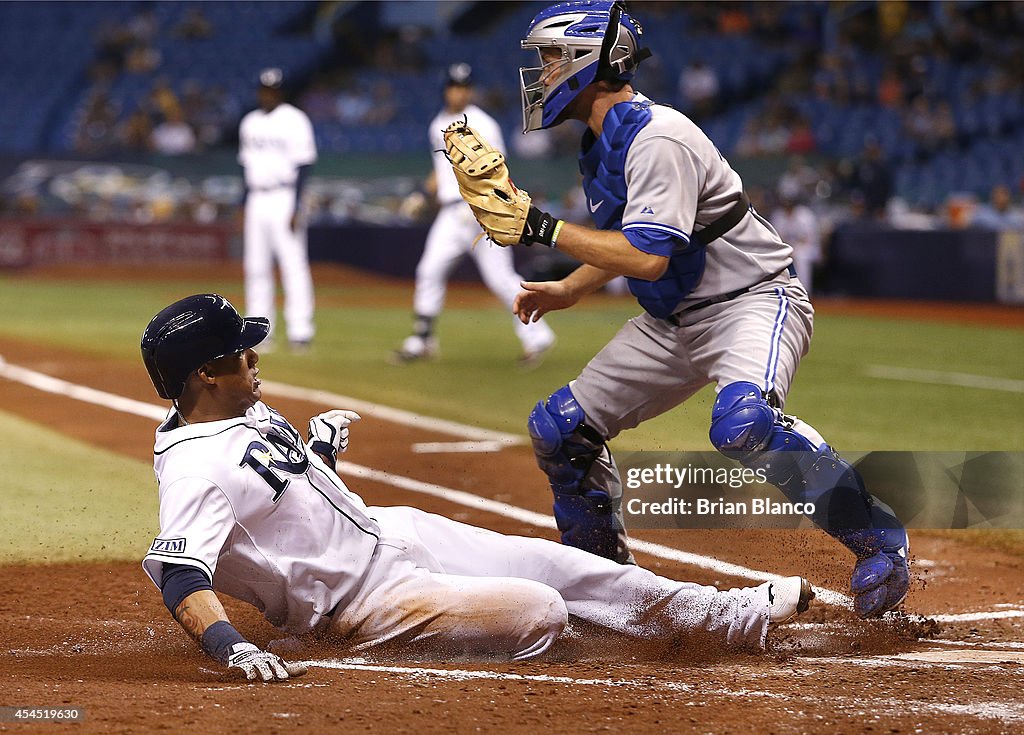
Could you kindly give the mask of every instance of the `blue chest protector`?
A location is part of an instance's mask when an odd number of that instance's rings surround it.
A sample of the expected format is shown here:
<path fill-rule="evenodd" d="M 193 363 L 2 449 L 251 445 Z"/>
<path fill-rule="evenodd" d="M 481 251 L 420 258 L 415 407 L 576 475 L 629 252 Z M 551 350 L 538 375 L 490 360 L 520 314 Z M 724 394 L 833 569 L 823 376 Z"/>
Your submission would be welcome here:
<path fill-rule="evenodd" d="M 625 161 L 630 146 L 638 133 L 651 120 L 650 102 L 622 102 L 613 106 L 604 119 L 601 138 L 596 138 L 589 129 L 583 136 L 579 160 L 585 194 L 590 202 L 604 202 L 593 215 L 597 227 L 602 230 L 621 229 L 623 215 L 627 199 L 627 188 L 625 178 Z M 654 282 L 627 277 L 630 290 L 646 311 L 657 318 L 665 318 L 674 313 L 680 302 L 696 287 L 703 273 L 705 262 L 705 247 L 693 237 L 690 243 L 679 242 L 671 255 L 669 265 L 661 278 Z"/>

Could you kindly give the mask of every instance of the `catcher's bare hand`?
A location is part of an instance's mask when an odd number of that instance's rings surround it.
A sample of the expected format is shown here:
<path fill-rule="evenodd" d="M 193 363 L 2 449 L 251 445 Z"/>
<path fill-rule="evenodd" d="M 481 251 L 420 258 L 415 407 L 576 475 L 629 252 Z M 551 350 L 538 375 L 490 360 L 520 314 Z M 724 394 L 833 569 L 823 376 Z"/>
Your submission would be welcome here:
<path fill-rule="evenodd" d="M 525 324 L 538 321 L 541 317 L 549 312 L 571 307 L 578 302 L 580 297 L 563 281 L 524 282 L 520 283 L 522 290 L 516 296 L 513 303 L 513 313 Z"/>
<path fill-rule="evenodd" d="M 303 664 L 286 662 L 277 655 L 267 652 L 248 642 L 235 643 L 228 659 L 228 668 L 241 670 L 249 681 L 260 680 L 264 682 L 281 681 L 307 673 L 307 668 Z"/>

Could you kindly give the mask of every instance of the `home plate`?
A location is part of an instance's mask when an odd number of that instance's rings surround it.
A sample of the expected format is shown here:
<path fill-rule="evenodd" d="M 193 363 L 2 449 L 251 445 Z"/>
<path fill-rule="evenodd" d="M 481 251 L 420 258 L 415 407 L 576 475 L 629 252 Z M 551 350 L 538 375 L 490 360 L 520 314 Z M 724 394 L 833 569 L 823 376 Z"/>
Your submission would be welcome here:
<path fill-rule="evenodd" d="M 918 661 L 936 663 L 983 663 L 1002 664 L 1007 663 L 1024 664 L 1024 651 L 1004 651 L 969 649 L 967 650 L 929 650 L 903 653 L 892 656 L 892 659 Z"/>

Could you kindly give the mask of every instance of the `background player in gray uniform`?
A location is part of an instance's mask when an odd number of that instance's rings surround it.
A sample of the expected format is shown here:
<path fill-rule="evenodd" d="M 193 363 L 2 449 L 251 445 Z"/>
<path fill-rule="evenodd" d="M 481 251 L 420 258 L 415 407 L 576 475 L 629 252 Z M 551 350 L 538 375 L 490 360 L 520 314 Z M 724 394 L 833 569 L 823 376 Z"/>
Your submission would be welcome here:
<path fill-rule="evenodd" d="M 142 336 L 142 356 L 157 392 L 174 405 L 156 434 L 154 464 L 160 491 L 160 533 L 142 563 L 174 617 L 208 654 L 251 679 L 278 680 L 304 673 L 304 667 L 288 663 L 250 643 L 231 625 L 214 589 L 256 606 L 272 624 L 294 635 L 328 631 L 358 650 L 383 644 L 423 647 L 451 656 L 463 654 L 520 659 L 542 654 L 563 631 L 569 614 L 628 635 L 670 642 L 697 636 L 714 644 L 756 649 L 764 647 L 767 628 L 805 610 L 813 594 L 806 580 L 793 576 L 749 588 L 727 590 L 676 581 L 542 539 L 506 536 L 407 507 L 368 507 L 334 472 L 337 454 L 346 450 L 353 412 L 333 410 L 311 418 L 307 444 L 285 418 L 262 403 L 256 345 L 268 335 L 269 322 L 262 318 L 243 319 L 224 297 L 202 293 L 173 303 L 153 318 Z"/>
<path fill-rule="evenodd" d="M 306 349 L 314 335 L 314 301 L 313 286 L 308 260 L 305 226 L 301 214 L 301 198 L 306 177 L 317 156 L 312 124 L 303 111 L 283 101 L 283 76 L 280 69 L 273 68 L 262 71 L 259 77 L 259 108 L 248 113 L 240 122 L 238 159 L 244 170 L 245 187 L 244 210 L 244 259 L 246 306 L 248 314 L 275 319 L 274 262 L 279 266 L 285 299 L 284 315 L 289 343 L 296 349 Z"/>
<path fill-rule="evenodd" d="M 561 222 L 533 207 L 523 241 L 555 246 L 585 263 L 561 281 L 526 283 L 513 308 L 524 322 L 572 305 L 618 275 L 625 275 L 645 313 L 630 320 L 574 381 L 538 403 L 528 421 L 539 465 L 547 473 L 555 495 L 554 512 L 565 542 L 620 561 L 630 560 L 621 518 L 621 480 L 605 442 L 621 432 L 674 407 L 711 382 L 719 392 L 709 420 L 713 446 L 750 467 L 758 468 L 794 502 L 814 502 L 813 520 L 857 555 L 851 584 L 857 613 L 868 618 L 892 609 L 904 599 L 909 586 L 906 531 L 890 509 L 867 493 L 855 468 L 839 457 L 810 425 L 782 411 L 799 359 L 808 351 L 814 311 L 792 265 L 792 249 L 749 204 L 739 177 L 705 134 L 688 118 L 671 108 L 655 104 L 629 86 L 637 65 L 651 53 L 641 46 L 642 27 L 615 1 L 554 4 L 534 17 L 522 46 L 539 52 L 540 66 L 521 69 L 525 132 L 577 119 L 587 124 L 579 157 L 589 207 L 599 230 Z"/>
<path fill-rule="evenodd" d="M 424 250 L 417 267 L 414 298 L 414 330 L 392 357 L 392 362 L 401 363 L 436 356 L 439 344 L 434 333 L 435 322 L 443 308 L 448 278 L 462 259 L 469 254 L 473 258 L 487 287 L 510 309 L 522 278 L 515 270 L 511 251 L 497 246 L 480 237 L 480 229 L 468 207 L 463 201 L 450 166 L 445 156 L 442 132 L 450 123 L 465 116 L 471 125 L 478 127 L 500 149 L 504 150 L 500 126 L 492 117 L 472 102 L 473 91 L 471 69 L 468 64 L 460 63 L 448 67 L 444 90 L 444 107 L 430 123 L 428 131 L 433 161 L 433 170 L 427 182 L 428 192 L 436 195 L 440 209 L 428 233 Z M 528 324 L 515 320 L 514 327 L 523 351 L 520 363 L 524 367 L 535 367 L 555 342 L 555 335 L 546 322 L 541 320 Z"/>

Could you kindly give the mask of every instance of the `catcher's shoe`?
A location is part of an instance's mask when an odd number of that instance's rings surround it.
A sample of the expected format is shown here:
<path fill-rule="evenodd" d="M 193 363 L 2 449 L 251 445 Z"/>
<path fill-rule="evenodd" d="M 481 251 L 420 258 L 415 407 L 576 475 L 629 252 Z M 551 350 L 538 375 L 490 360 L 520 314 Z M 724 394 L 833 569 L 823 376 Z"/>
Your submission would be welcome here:
<path fill-rule="evenodd" d="M 808 580 L 798 576 L 793 576 L 766 582 L 769 609 L 768 610 L 769 625 L 775 625 L 787 622 L 808 609 L 810 602 L 815 596 L 814 591 Z"/>
<path fill-rule="evenodd" d="M 406 338 L 400 348 L 392 353 L 388 361 L 395 365 L 402 365 L 417 361 L 434 359 L 439 355 L 439 348 L 435 337 L 422 337 L 413 335 Z"/>

